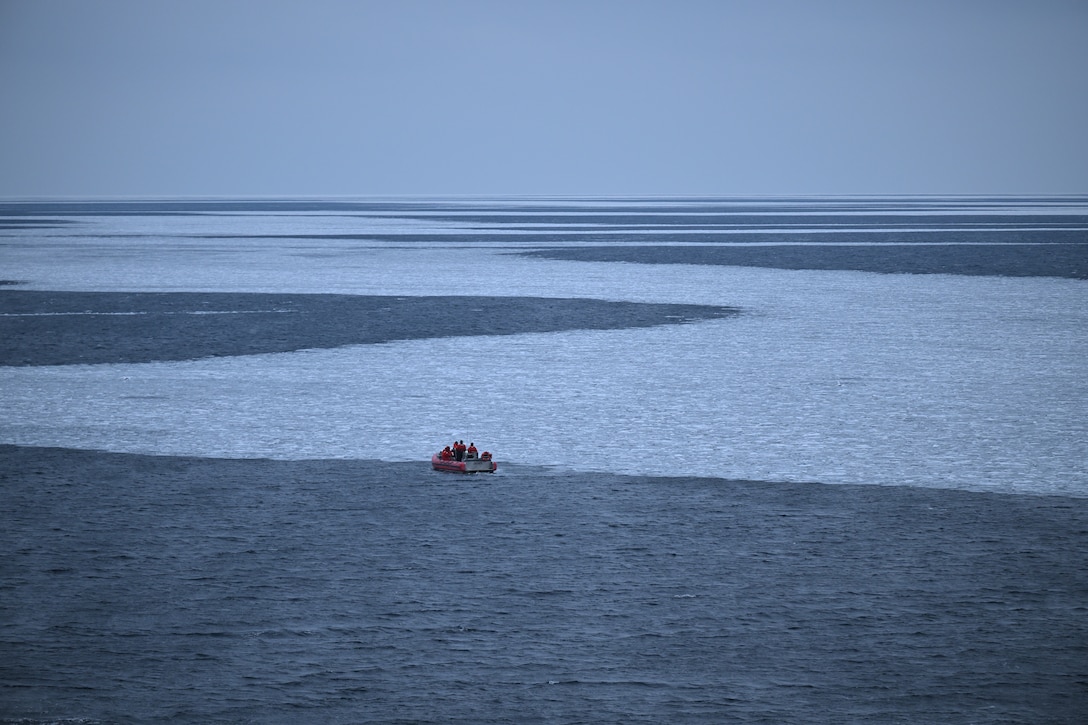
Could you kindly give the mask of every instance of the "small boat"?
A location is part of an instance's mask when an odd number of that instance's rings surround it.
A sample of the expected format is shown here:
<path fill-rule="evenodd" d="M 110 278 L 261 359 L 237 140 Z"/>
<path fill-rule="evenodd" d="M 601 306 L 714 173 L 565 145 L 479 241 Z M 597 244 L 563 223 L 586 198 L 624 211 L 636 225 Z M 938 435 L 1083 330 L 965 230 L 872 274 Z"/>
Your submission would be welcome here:
<path fill-rule="evenodd" d="M 480 472 L 493 473 L 497 468 L 497 462 L 490 459 L 478 458 L 468 458 L 464 460 L 443 459 L 439 453 L 434 453 L 431 460 L 433 469 L 440 471 L 459 473 L 476 473 Z"/>

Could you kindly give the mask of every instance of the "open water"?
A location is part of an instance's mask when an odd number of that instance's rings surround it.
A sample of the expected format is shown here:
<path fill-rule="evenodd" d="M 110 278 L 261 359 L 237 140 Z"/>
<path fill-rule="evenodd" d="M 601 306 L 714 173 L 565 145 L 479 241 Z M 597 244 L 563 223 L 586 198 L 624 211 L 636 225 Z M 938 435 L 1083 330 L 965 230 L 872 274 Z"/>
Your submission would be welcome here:
<path fill-rule="evenodd" d="M 1079 722 L 1086 711 L 1088 671 L 1088 199 L 929 198 L 779 200 L 391 200 L 55 202 L 0 204 L 0 274 L 15 363 L 0 368 L 0 432 L 4 477 L 0 716 L 16 721 L 347 722 Z M 245 293 L 365 295 L 397 318 L 397 334 L 382 342 L 226 355 L 201 346 L 177 356 L 153 333 L 139 362 L 44 365 L 46 353 L 75 361 L 88 349 L 112 355 L 105 325 L 123 317 L 168 327 L 142 296 L 128 309 L 102 308 L 91 293 L 231 294 L 229 305 L 169 311 L 199 326 L 230 317 L 224 335 L 259 338 L 258 313 L 287 329 L 307 324 L 295 308 L 247 309 Z M 496 477 L 459 480 L 428 471 L 426 459 L 454 437 L 475 440 L 501 460 Z M 488 297 L 602 300 L 627 305 L 557 313 L 558 302 L 495 306 Z M 645 304 L 703 306 L 709 311 L 635 323 Z M 422 296 L 450 303 L 413 314 L 395 312 Z M 338 317 L 329 326 L 368 326 L 377 312 Z M 51 306 L 18 293 L 50 291 Z"/>

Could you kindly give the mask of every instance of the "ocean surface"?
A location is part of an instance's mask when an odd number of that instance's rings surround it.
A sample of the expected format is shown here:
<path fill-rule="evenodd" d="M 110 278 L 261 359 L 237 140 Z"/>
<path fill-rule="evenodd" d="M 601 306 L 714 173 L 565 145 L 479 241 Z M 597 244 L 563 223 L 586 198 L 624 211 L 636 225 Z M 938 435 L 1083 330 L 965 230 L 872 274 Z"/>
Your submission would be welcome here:
<path fill-rule="evenodd" d="M 425 459 L 450 438 L 479 438 L 506 459 L 528 464 L 629 474 L 719 476 L 758 480 L 927 486 L 1088 496 L 1088 374 L 1088 201 L 1072 200 L 894 200 L 738 202 L 670 201 L 271 203 L 47 204 L 7 207 L 2 274 L 26 290 L 251 292 L 588 298 L 624 302 L 714 305 L 741 309 L 740 316 L 686 325 L 497 336 L 436 337 L 272 355 L 132 365 L 30 366 L 3 370 L 0 439 L 11 443 L 216 457 Z M 1027 255 L 1043 276 L 899 274 L 896 253 L 881 273 L 854 271 L 855 249 L 871 256 L 921 244 L 973 261 L 977 269 Z M 798 246 L 843 270 L 801 270 L 705 263 L 712 250 L 750 251 L 765 265 L 768 248 L 782 252 L 793 267 Z M 639 264 L 646 244 L 670 251 L 669 264 Z M 614 257 L 602 262 L 564 258 L 597 251 Z M 455 331 L 462 319 L 444 320 Z"/>
<path fill-rule="evenodd" d="M 0 203 L 0 491 L 0 653 L 0 718 L 9 722 L 1083 722 L 1088 702 L 1088 198 L 883 197 L 846 199 L 399 199 L 31 201 Z M 495 452 L 499 473 L 462 479 L 429 471 L 429 454 L 458 438 Z"/>

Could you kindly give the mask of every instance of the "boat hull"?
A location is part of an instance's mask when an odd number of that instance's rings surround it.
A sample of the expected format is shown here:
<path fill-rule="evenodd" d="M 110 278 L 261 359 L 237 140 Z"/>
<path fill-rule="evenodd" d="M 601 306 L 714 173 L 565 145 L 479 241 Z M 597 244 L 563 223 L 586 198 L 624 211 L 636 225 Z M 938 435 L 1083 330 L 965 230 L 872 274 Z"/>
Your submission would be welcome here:
<path fill-rule="evenodd" d="M 468 459 L 463 461 L 449 460 L 444 460 L 437 454 L 432 454 L 432 468 L 439 471 L 468 474 L 473 473 L 493 473 L 497 468 L 497 463 L 491 460 L 475 459 Z"/>

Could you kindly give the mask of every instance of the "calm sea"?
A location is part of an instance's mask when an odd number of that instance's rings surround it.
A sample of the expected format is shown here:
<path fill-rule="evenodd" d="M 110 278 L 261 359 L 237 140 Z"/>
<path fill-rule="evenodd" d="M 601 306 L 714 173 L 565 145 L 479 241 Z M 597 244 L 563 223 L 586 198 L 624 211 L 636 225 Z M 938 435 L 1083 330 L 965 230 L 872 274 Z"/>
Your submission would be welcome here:
<path fill-rule="evenodd" d="M 0 204 L 0 289 L 64 292 L 258 292 L 374 295 L 555 297 L 724 306 L 738 315 L 653 327 L 420 338 L 409 319 L 402 341 L 282 353 L 133 364 L 0 366 L 0 720 L 5 722 L 926 723 L 1084 722 L 1088 677 L 1088 198 L 926 198 L 833 199 L 503 199 L 37 202 Z M 457 437 L 494 450 L 501 469 L 495 476 L 459 478 L 429 471 L 429 454 Z M 66 312 L 92 329 L 100 310 Z"/>
<path fill-rule="evenodd" d="M 586 297 L 635 302 L 681 302 L 740 307 L 741 316 L 693 324 L 629 330 L 427 339 L 288 354 L 175 363 L 6 369 L 0 377 L 0 440 L 13 443 L 197 456 L 421 460 L 452 438 L 479 438 L 508 461 L 581 471 L 938 487 L 1088 496 L 1088 374 L 1088 203 L 1083 199 L 924 199 L 710 201 L 706 200 L 490 201 L 42 204 L 7 207 L 2 276 L 40 290 L 256 291 L 402 295 L 476 295 Z M 974 274 L 893 273 L 933 268 L 967 270 Z M 775 264 L 843 269 L 774 269 Z"/>

